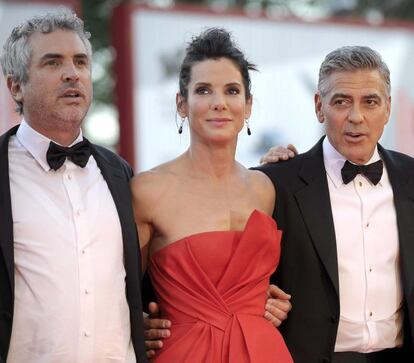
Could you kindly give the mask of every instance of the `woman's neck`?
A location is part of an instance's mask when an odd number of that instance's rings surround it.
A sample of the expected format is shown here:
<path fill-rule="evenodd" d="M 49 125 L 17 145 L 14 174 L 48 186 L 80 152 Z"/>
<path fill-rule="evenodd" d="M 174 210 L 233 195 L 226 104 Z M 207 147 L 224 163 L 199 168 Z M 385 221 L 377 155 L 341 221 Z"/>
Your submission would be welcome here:
<path fill-rule="evenodd" d="M 233 142 L 220 144 L 218 143 L 211 144 L 199 143 L 192 143 L 183 156 L 187 159 L 190 164 L 193 173 L 199 176 L 207 176 L 211 178 L 220 179 L 228 177 L 234 174 L 234 173 L 238 168 L 238 164 L 235 159 L 235 155 L 237 140 Z"/>

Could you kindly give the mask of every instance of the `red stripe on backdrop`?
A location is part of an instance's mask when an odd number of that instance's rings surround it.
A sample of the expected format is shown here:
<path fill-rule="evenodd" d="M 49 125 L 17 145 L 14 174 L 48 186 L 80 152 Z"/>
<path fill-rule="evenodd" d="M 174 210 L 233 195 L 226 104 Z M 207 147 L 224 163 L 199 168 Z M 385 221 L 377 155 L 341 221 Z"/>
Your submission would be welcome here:
<path fill-rule="evenodd" d="M 119 154 L 131 164 L 135 168 L 137 167 L 135 157 L 135 152 L 136 144 L 138 140 L 134 140 L 134 93 L 133 84 L 134 80 L 132 48 L 131 23 L 131 16 L 133 12 L 133 6 L 130 4 L 124 4 L 114 8 L 112 20 L 112 33 L 113 45 L 116 52 L 114 64 L 115 78 L 115 103 L 118 107 L 120 131 Z"/>
<path fill-rule="evenodd" d="M 409 155 L 414 157 L 414 142 L 413 144 L 414 136 L 414 101 L 409 92 L 401 86 L 397 93 L 397 97 L 399 102 L 398 105 L 396 121 L 396 138 L 398 146 L 398 150 Z"/>

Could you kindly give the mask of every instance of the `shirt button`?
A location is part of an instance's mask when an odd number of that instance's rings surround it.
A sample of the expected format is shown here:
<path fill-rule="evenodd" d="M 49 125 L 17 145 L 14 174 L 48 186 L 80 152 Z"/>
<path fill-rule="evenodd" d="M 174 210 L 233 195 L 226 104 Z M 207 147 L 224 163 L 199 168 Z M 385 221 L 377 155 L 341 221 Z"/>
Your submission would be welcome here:
<path fill-rule="evenodd" d="M 86 252 L 86 250 L 84 249 L 80 252 L 83 254 L 87 253 Z"/>
<path fill-rule="evenodd" d="M 363 182 L 359 181 L 359 186 L 362 187 L 362 183 Z"/>
<path fill-rule="evenodd" d="M 370 318 L 371 317 L 373 316 L 373 312 L 371 311 L 369 314 Z"/>
<path fill-rule="evenodd" d="M 84 337 L 90 337 L 90 333 L 86 331 L 84 333 Z"/>
<path fill-rule="evenodd" d="M 369 271 L 370 272 L 372 272 L 372 268 L 370 266 Z"/>
<path fill-rule="evenodd" d="M 87 289 L 85 289 L 84 292 L 87 296 L 89 294 L 89 290 Z"/>
<path fill-rule="evenodd" d="M 76 216 L 79 217 L 81 214 L 80 210 L 77 210 L 76 212 Z"/>
<path fill-rule="evenodd" d="M 369 222 L 366 223 L 366 228 L 370 227 L 369 226 Z"/>
<path fill-rule="evenodd" d="M 67 177 L 68 180 L 71 180 L 72 179 L 72 175 L 70 174 L 68 174 Z"/>

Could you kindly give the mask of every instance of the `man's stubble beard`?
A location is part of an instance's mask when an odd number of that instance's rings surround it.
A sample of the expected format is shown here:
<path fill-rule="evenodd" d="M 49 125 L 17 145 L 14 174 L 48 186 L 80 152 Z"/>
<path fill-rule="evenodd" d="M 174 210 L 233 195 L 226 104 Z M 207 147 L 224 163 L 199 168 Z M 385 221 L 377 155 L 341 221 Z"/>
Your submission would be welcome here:
<path fill-rule="evenodd" d="M 79 132 L 90 106 L 84 108 L 80 107 L 63 106 L 62 109 L 56 108 L 52 110 L 44 104 L 37 104 L 36 106 L 32 106 L 31 109 L 35 109 L 35 112 L 31 112 L 30 119 L 27 120 L 32 127 L 41 133 L 49 137 L 57 133 L 62 134 L 68 134 L 76 136 Z"/>
<path fill-rule="evenodd" d="M 74 132 L 79 131 L 86 116 L 88 109 L 84 110 L 80 108 L 73 107 L 70 111 L 68 110 L 62 112 L 60 111 L 56 111 L 51 113 L 50 118 L 58 131 L 65 132 L 69 132 L 73 133 Z"/>

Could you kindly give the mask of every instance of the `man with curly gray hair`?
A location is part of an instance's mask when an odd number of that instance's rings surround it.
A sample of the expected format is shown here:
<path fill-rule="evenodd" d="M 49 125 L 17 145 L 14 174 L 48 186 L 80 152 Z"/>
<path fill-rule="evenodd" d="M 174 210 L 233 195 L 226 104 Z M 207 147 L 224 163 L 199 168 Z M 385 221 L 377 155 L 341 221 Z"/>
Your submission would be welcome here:
<path fill-rule="evenodd" d="M 21 124 L 13 128 L 0 137 L 0 275 L 0 362 L 19 363 L 41 362 L 46 363 L 123 363 L 129 361 L 145 362 L 140 284 L 140 253 L 130 200 L 129 181 L 133 172 L 126 162 L 108 150 L 92 144 L 82 135 L 81 126 L 92 100 L 91 55 L 90 34 L 84 30 L 84 24 L 75 14 L 65 10 L 32 18 L 13 29 L 3 48 L 1 56 L 1 65 L 9 91 L 17 105 L 17 110 L 23 117 Z"/>

